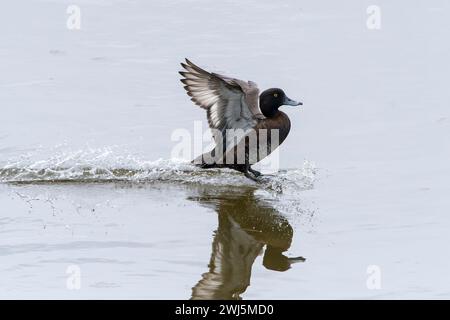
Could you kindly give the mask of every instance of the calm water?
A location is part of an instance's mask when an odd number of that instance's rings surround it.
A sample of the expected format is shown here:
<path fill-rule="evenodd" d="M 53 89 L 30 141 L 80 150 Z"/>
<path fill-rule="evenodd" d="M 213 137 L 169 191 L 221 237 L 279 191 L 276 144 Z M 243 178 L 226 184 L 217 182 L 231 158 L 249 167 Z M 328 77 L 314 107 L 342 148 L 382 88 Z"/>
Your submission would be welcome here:
<path fill-rule="evenodd" d="M 74 1 L 18 0 L 1 5 L 0 20 L 0 244 L 0 298 L 160 298 L 293 299 L 306 298 L 450 298 L 449 260 L 447 253 L 450 200 L 448 196 L 450 115 L 448 17 L 449 1 L 437 0 L 432 3 L 380 1 L 381 30 L 369 30 L 366 25 L 368 3 L 354 0 L 343 3 L 308 1 L 250 1 L 244 6 L 241 2 L 96 0 L 80 1 L 81 31 L 68 30 L 66 9 Z M 292 131 L 280 150 L 280 171 L 265 177 L 257 184 L 234 172 L 197 169 L 172 155 L 174 130 L 183 129 L 193 133 L 198 120 L 206 128 L 205 112 L 190 102 L 179 81 L 179 64 L 185 56 L 209 70 L 257 82 L 260 88 L 282 87 L 290 98 L 305 102 L 303 108 L 283 108 L 292 121 Z"/>

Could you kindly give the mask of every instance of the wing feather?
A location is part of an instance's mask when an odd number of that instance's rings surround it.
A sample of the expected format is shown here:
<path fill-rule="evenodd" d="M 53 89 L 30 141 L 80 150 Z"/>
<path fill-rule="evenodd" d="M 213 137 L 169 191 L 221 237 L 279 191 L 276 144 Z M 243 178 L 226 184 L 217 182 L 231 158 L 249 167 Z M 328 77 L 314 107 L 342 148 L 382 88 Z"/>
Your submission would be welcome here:
<path fill-rule="evenodd" d="M 252 128 L 257 124 L 258 120 L 266 118 L 262 114 L 259 108 L 259 90 L 255 82 L 249 81 L 248 82 L 208 72 L 197 66 L 187 59 L 185 63 L 180 63 L 185 70 L 179 72 L 182 76 L 181 82 L 184 84 L 184 88 L 187 92 L 193 102 L 207 111 L 207 117 L 210 128 L 218 130 L 222 133 L 222 139 L 226 136 L 226 129 L 239 129 L 248 130 Z M 216 137 L 216 143 L 220 143 Z"/>

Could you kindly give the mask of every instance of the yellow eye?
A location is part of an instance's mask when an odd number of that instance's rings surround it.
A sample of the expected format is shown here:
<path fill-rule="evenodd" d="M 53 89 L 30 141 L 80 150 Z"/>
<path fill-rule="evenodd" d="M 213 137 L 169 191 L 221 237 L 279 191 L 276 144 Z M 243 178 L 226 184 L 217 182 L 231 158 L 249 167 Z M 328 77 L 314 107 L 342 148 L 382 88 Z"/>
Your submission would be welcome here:
<path fill-rule="evenodd" d="M 274 93 L 274 97 L 278 97 L 278 94 L 276 93 Z"/>

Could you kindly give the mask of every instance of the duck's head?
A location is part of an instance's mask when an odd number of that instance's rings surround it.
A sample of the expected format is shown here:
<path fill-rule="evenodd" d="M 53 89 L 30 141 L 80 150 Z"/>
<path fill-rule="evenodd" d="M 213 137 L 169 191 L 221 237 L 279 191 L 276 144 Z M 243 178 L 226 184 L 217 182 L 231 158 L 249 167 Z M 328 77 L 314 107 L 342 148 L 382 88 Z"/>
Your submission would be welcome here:
<path fill-rule="evenodd" d="M 264 91 L 260 94 L 260 108 L 265 117 L 271 117 L 277 113 L 280 106 L 284 105 L 297 106 L 302 105 L 302 103 L 291 99 L 287 97 L 283 90 L 278 88 L 272 88 Z"/>

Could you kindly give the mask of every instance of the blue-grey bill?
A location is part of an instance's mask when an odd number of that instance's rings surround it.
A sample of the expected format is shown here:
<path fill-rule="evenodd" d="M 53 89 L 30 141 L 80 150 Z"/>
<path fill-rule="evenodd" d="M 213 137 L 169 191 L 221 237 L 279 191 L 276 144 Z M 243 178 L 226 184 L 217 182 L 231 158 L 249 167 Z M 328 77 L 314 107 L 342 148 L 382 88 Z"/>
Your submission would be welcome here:
<path fill-rule="evenodd" d="M 288 105 L 295 106 L 303 105 L 303 103 L 302 102 L 298 102 L 287 97 L 286 97 L 284 101 L 284 105 Z"/>

